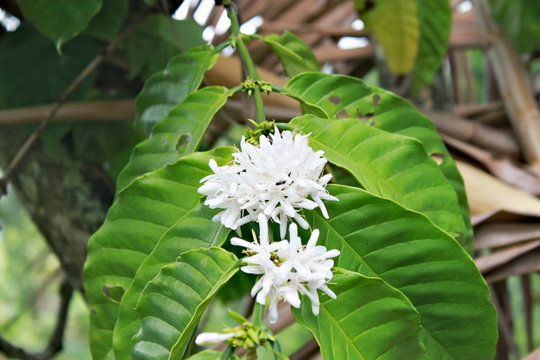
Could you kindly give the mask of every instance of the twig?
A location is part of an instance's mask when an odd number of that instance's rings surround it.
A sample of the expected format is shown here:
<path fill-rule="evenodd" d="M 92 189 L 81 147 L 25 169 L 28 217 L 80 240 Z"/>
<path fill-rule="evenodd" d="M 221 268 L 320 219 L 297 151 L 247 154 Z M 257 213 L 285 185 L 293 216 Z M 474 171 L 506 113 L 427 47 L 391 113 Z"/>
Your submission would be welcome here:
<path fill-rule="evenodd" d="M 26 360 L 47 360 L 52 358 L 56 354 L 62 350 L 63 344 L 63 337 L 67 321 L 70 301 L 73 293 L 73 289 L 67 279 L 63 281 L 60 287 L 60 301 L 56 324 L 50 337 L 48 345 L 42 353 L 31 353 L 10 343 L 2 337 L 0 335 L 0 351 L 11 358 Z"/>
<path fill-rule="evenodd" d="M 22 161 L 28 153 L 31 148 L 43 132 L 47 126 L 55 117 L 59 110 L 69 97 L 78 87 L 101 63 L 133 30 L 135 30 L 145 16 L 144 14 L 129 26 L 114 40 L 105 47 L 104 51 L 99 54 L 92 60 L 63 92 L 58 99 L 55 105 L 50 111 L 45 119 L 41 123 L 38 128 L 34 131 L 18 151 L 5 170 L 4 176 L 0 180 L 0 196 L 7 194 L 7 185 L 16 168 Z"/>

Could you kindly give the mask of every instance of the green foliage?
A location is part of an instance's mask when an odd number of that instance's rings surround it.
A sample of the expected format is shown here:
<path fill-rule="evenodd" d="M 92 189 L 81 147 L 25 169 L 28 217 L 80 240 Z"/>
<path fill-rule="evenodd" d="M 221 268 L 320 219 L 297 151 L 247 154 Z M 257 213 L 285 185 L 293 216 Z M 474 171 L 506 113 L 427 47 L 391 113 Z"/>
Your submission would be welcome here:
<path fill-rule="evenodd" d="M 166 16 L 157 14 L 154 14 L 147 17 L 144 21 L 124 42 L 126 55 L 130 64 L 130 75 L 135 76 L 139 74 L 146 79 L 155 73 L 164 69 L 171 58 L 183 51 L 196 46 L 203 45 L 202 34 L 202 29 L 193 19 L 185 20 L 176 20 Z"/>
<path fill-rule="evenodd" d="M 103 4 L 100 10 L 94 18 L 93 18 L 85 31 L 86 34 L 90 35 L 102 40 L 112 41 L 117 35 L 123 24 L 129 9 L 129 0 L 103 0 Z"/>
<path fill-rule="evenodd" d="M 321 119 L 311 115 L 306 115 L 293 120 L 290 124 L 302 133 L 311 133 L 310 144 L 315 150 L 323 150 L 328 161 L 349 171 L 364 189 L 371 193 L 394 201 L 409 209 L 423 213 L 441 228 L 451 233 L 463 233 L 464 225 L 460 214 L 457 196 L 433 160 L 428 157 L 418 141 L 401 135 L 393 134 L 374 128 L 356 119 Z"/>
<path fill-rule="evenodd" d="M 317 212 L 306 212 L 306 217 L 311 226 L 321 230 L 320 243 L 331 249 L 337 248 L 342 252 L 335 262 L 337 266 L 368 276 L 377 276 L 406 296 L 420 315 L 421 338 L 426 347 L 426 358 L 463 359 L 477 360 L 493 358 L 497 336 L 497 319 L 495 310 L 491 304 L 489 290 L 471 258 L 463 250 L 456 241 L 420 213 L 410 211 L 392 201 L 379 197 L 357 188 L 334 185 L 329 187 L 330 192 L 341 201 L 326 203 L 331 219 L 326 219 Z M 360 298 L 366 296 L 360 292 L 354 295 Z M 322 347 L 332 347 L 326 341 Z"/>
<path fill-rule="evenodd" d="M 144 87 L 137 97 L 136 102 L 137 112 L 137 116 L 135 120 L 135 126 L 142 129 L 148 133 L 156 123 L 165 118 L 167 114 L 175 105 L 183 102 L 185 98 L 199 87 L 203 79 L 204 73 L 214 65 L 219 55 L 210 44 L 190 49 L 175 57 L 169 62 L 166 68 L 151 76 L 145 83 Z"/>
<path fill-rule="evenodd" d="M 510 37 L 515 48 L 522 53 L 533 51 L 540 43 L 540 4 L 538 1 L 524 0 L 489 0 L 493 16 Z"/>
<path fill-rule="evenodd" d="M 387 62 L 390 68 L 394 73 L 399 75 L 410 73 L 413 69 L 417 56 L 420 38 L 420 27 L 417 12 L 417 4 L 416 0 L 376 0 L 373 7 L 366 12 L 361 8 L 357 8 L 365 22 L 367 29 L 373 32 L 377 40 L 380 44 L 382 48 Z"/>
<path fill-rule="evenodd" d="M 312 331 L 320 345 L 323 358 L 329 360 L 333 359 L 348 360 L 378 359 L 395 360 L 414 360 L 419 359 L 424 350 L 419 339 L 420 325 L 420 316 L 405 296 L 382 280 L 378 278 L 367 277 L 354 272 L 339 269 L 334 276 L 333 281 L 335 285 L 331 287 L 337 296 L 336 301 L 328 297 L 321 301 L 320 314 L 316 316 L 312 314 L 308 298 L 303 297 L 303 306 L 298 310 L 294 310 L 295 318 L 304 326 Z"/>
<path fill-rule="evenodd" d="M 116 360 L 131 359 L 132 338 L 138 331 L 141 325 L 139 313 L 135 312 L 135 307 L 144 287 L 160 270 L 165 265 L 174 262 L 178 254 L 198 247 L 221 246 L 226 240 L 230 230 L 211 220 L 212 216 L 216 214 L 216 210 L 211 210 L 199 203 L 197 206 L 183 216 L 166 232 L 162 235 L 152 251 L 139 266 L 133 280 L 122 297 L 118 319 L 114 328 L 113 341 Z"/>
<path fill-rule="evenodd" d="M 134 148 L 129 162 L 120 174 L 117 181 L 117 188 L 122 189 L 137 177 L 171 163 L 183 156 L 191 153 L 197 149 L 208 126 L 218 110 L 223 106 L 228 97 L 234 92 L 224 87 L 213 86 L 204 88 L 189 95 L 183 102 L 172 109 L 165 118 L 154 127 L 149 138 L 142 142 Z"/>
<path fill-rule="evenodd" d="M 302 72 L 309 71 L 319 71 L 320 69 L 319 63 L 312 51 L 303 41 L 291 32 L 286 31 L 283 35 L 274 35 L 256 37 L 263 41 L 276 53 L 286 72 L 289 77 L 292 77 Z"/>
<path fill-rule="evenodd" d="M 58 48 L 64 43 L 81 33 L 89 24 L 92 18 L 98 13 L 102 6 L 103 0 L 18 0 L 19 5 L 26 19 L 30 21 L 43 33 L 55 43 Z"/>
<path fill-rule="evenodd" d="M 196 192 L 201 178 L 209 174 L 208 162 L 210 158 L 214 158 L 222 165 L 230 160 L 231 149 L 221 148 L 208 153 L 198 153 L 186 156 L 175 163 L 138 178 L 129 186 L 118 193 L 115 203 L 110 209 L 104 224 L 90 239 L 88 247 L 88 259 L 85 265 L 85 286 L 92 313 L 91 319 L 90 338 L 91 348 L 94 359 L 103 359 L 111 349 L 112 341 L 112 333 L 119 311 L 119 297 L 108 296 L 112 291 L 123 293 L 130 285 L 139 267 L 152 252 L 161 237 L 191 211 L 199 206 L 201 195 Z"/>
<path fill-rule="evenodd" d="M 420 27 L 420 40 L 417 58 L 412 73 L 412 93 L 417 94 L 424 87 L 430 84 L 434 76 L 441 66 L 444 60 L 448 48 L 452 24 L 452 11 L 449 0 L 417 0 L 417 4 Z"/>
<path fill-rule="evenodd" d="M 304 106 L 304 111 L 320 116 L 321 110 L 325 112 L 328 118 L 351 117 L 366 121 L 373 127 L 387 132 L 406 136 L 419 140 L 427 155 L 440 154 L 443 160 L 439 168 L 454 190 L 458 198 L 464 225 L 457 235 L 458 241 L 467 249 L 471 249 L 472 233 L 466 196 L 462 179 L 451 157 L 430 120 L 418 111 L 408 102 L 382 89 L 367 85 L 362 80 L 345 76 L 316 73 L 305 73 L 290 80 L 285 88 L 286 93 L 303 100 L 308 106 Z M 324 139 L 329 142 L 333 139 Z"/>
<path fill-rule="evenodd" d="M 423 87 L 429 85 L 443 62 L 448 46 L 452 20 L 452 11 L 449 0 L 378 0 L 368 3 L 364 0 L 355 0 L 354 4 L 361 17 L 365 21 L 367 30 L 373 32 L 383 51 L 386 60 L 392 72 L 398 75 L 412 74 L 411 92 L 416 95 Z"/>
<path fill-rule="evenodd" d="M 187 359 L 190 360 L 221 360 L 222 358 L 223 353 L 216 351 L 210 350 L 206 350 L 192 356 Z M 232 356 L 231 360 L 236 360 L 237 358 Z"/>
<path fill-rule="evenodd" d="M 341 201 L 326 203 L 331 218 L 325 219 L 319 211 L 303 211 L 312 229 L 320 229 L 319 244 L 342 251 L 336 262 L 341 268 L 330 285 L 338 296 L 335 301 L 323 296 L 319 317 L 313 315 L 307 297 L 295 315 L 299 322 L 315 334 L 325 359 L 492 359 L 496 340 L 496 317 L 486 285 L 465 248 L 470 250 L 472 233 L 462 179 L 431 122 L 408 102 L 380 88 L 372 87 L 355 78 L 309 71 L 320 69 L 309 47 L 290 32 L 282 36 L 248 37 L 261 39 L 277 54 L 287 74 L 293 77 L 281 92 L 299 101 L 305 114 L 284 125 L 309 136 L 311 148 L 324 151 L 337 180 L 354 186 L 330 185 L 327 189 Z M 218 54 L 211 46 L 200 46 L 167 61 L 186 46 L 200 44 L 200 28 L 192 22 L 179 22 L 154 13 L 128 39 L 125 48 L 133 73 L 149 78 L 137 100 L 137 125 L 147 130 L 154 126 L 148 138 L 135 147 L 129 162 L 119 176 L 117 197 L 102 227 L 90 238 L 88 259 L 85 268 L 85 285 L 92 312 L 90 335 L 94 359 L 184 359 L 206 309 L 219 290 L 244 290 L 232 279 L 241 264 L 235 255 L 221 248 L 232 233 L 211 219 L 219 210 L 208 209 L 197 190 L 201 179 L 211 173 L 207 162 L 214 157 L 221 166 L 231 162 L 233 148 L 220 148 L 208 153 L 196 152 L 211 121 L 226 101 L 242 87 L 231 89 L 212 85 L 198 90 L 205 72 L 215 64 Z M 429 82 L 443 58 L 446 42 L 430 54 L 430 48 L 448 37 L 448 4 L 430 4 L 418 9 L 423 0 L 377 0 L 374 9 L 365 9 L 369 24 L 385 48 L 393 48 L 388 60 L 398 74 L 413 71 L 413 86 L 416 91 Z M 260 359 L 286 359 L 273 337 L 249 349 Z M 194 360 L 222 359 L 222 352 L 204 351 L 190 358 Z M 437 17 L 429 18 L 430 10 L 445 7 Z M 252 332 L 258 337 L 258 319 L 254 316 Z M 231 41 L 244 41 L 234 28 Z M 356 1 L 356 5 L 362 9 L 368 2 Z M 443 158 L 438 165 L 431 156 Z M 427 57 L 417 60 L 417 53 Z"/>
<path fill-rule="evenodd" d="M 142 318 L 142 328 L 134 340 L 133 359 L 138 360 L 151 360 L 179 359 L 183 358 L 190 340 L 204 311 L 221 286 L 229 280 L 239 269 L 240 263 L 234 255 L 220 248 L 213 247 L 208 249 L 199 249 L 182 253 L 175 263 L 163 267 L 159 275 L 147 285 L 141 295 L 137 308 Z"/>
<path fill-rule="evenodd" d="M 66 44 L 63 48 L 63 56 L 58 55 L 49 40 L 41 34 L 29 23 L 23 23 L 15 32 L 3 34 L 0 38 L 0 108 L 12 108 L 56 102 L 58 97 L 96 54 L 97 48 L 95 41 L 86 37 L 81 37 L 76 41 Z M 92 76 L 78 88 L 77 92 L 72 95 L 72 99 L 80 98 L 88 89 L 91 84 Z"/>

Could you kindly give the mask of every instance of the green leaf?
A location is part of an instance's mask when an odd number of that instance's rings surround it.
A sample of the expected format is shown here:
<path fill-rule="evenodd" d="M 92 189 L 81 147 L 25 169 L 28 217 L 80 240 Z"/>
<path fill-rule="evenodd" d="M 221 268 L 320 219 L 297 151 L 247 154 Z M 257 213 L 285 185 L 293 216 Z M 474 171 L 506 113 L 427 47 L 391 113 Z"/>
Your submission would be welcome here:
<path fill-rule="evenodd" d="M 197 149 L 208 126 L 216 113 L 234 92 L 224 87 L 212 86 L 203 88 L 191 94 L 180 104 L 172 109 L 165 118 L 154 127 L 149 138 L 140 143 L 134 148 L 129 162 L 119 175 L 117 182 L 117 188 L 122 189 L 137 177 L 171 163 L 183 156 L 193 152 Z"/>
<path fill-rule="evenodd" d="M 168 113 L 176 104 L 180 104 L 185 98 L 199 87 L 206 71 L 213 66 L 219 56 L 210 44 L 190 49 L 172 59 L 165 69 L 151 76 L 146 82 L 143 89 L 136 98 L 136 106 L 137 114 L 134 125 L 148 133 L 156 123 L 165 118 Z"/>
<path fill-rule="evenodd" d="M 206 350 L 192 356 L 187 359 L 190 360 L 221 360 L 223 353 L 221 352 L 210 350 Z M 238 359 L 236 358 L 238 357 L 234 356 L 230 358 L 233 359 Z"/>
<path fill-rule="evenodd" d="M 0 108 L 4 109 L 51 103 L 56 102 L 60 95 L 88 64 L 97 53 L 97 46 L 94 40 L 86 37 L 80 37 L 77 41 L 66 44 L 63 50 L 63 57 L 59 56 L 50 41 L 40 33 L 28 22 L 23 22 L 16 31 L 3 34 L 0 38 Z M 88 91 L 94 76 L 90 76 L 69 99 L 73 100 L 80 99 Z"/>
<path fill-rule="evenodd" d="M 421 337 L 426 346 L 426 359 L 485 360 L 493 359 L 497 337 L 497 318 L 487 286 L 472 260 L 455 240 L 442 231 L 423 215 L 406 209 L 393 201 L 381 198 L 357 188 L 329 185 L 329 192 L 338 198 L 340 202 L 325 202 L 331 219 L 326 219 L 317 211 L 305 212 L 306 218 L 312 227 L 321 231 L 319 242 L 329 249 L 337 249 L 342 252 L 335 262 L 337 266 L 368 276 L 379 277 L 404 294 L 419 313 L 422 328 Z M 360 298 L 364 295 L 360 292 L 354 295 Z"/>
<path fill-rule="evenodd" d="M 105 358 L 112 346 L 112 332 L 117 319 L 119 310 L 118 297 L 130 286 L 138 268 L 152 252 L 163 236 L 191 211 L 199 206 L 202 196 L 197 193 L 200 178 L 211 174 L 208 164 L 209 158 L 216 158 L 217 163 L 224 164 L 231 160 L 232 148 L 220 148 L 207 153 L 195 153 L 182 158 L 175 163 L 138 178 L 131 185 L 120 191 L 101 228 L 89 239 L 88 256 L 85 266 L 84 273 L 86 294 L 91 312 L 90 327 L 90 346 L 94 360 Z M 110 288 L 114 288 L 114 299 L 107 295 Z"/>
<path fill-rule="evenodd" d="M 111 41 L 115 38 L 122 26 L 126 18 L 129 8 L 129 0 L 103 0 L 103 6 L 97 15 L 93 18 L 84 33 L 102 40 Z"/>
<path fill-rule="evenodd" d="M 58 49 L 64 43 L 77 35 L 87 28 L 91 20 L 98 12 L 101 8 L 103 0 L 18 0 L 18 3 L 25 18 L 32 22 L 36 27 L 56 44 Z"/>
<path fill-rule="evenodd" d="M 157 274 L 164 265 L 174 262 L 178 254 L 195 248 L 215 246 L 220 246 L 225 242 L 230 230 L 211 220 L 218 211 L 210 209 L 201 203 L 182 217 L 159 239 L 153 250 L 146 258 L 139 267 L 132 282 L 125 292 L 120 305 L 120 310 L 113 334 L 113 346 L 116 360 L 126 359 L 131 360 L 132 344 L 131 340 L 140 328 L 140 318 L 138 313 L 134 310 L 141 293 L 148 282 Z"/>
<path fill-rule="evenodd" d="M 385 90 L 365 84 L 362 80 L 347 76 L 316 73 L 305 73 L 297 76 L 288 82 L 285 91 L 313 105 L 303 107 L 304 111 L 320 116 L 320 111 L 315 111 L 311 109 L 324 109 L 329 118 L 346 117 L 356 117 L 363 121 L 368 121 L 371 126 L 392 133 L 411 137 L 420 141 L 426 153 L 431 156 L 439 155 L 443 162 L 438 166 L 451 185 L 458 197 L 462 216 L 465 226 L 462 234 L 457 236 L 458 241 L 468 250 L 472 250 L 472 228 L 470 224 L 469 211 L 463 181 L 452 158 L 442 142 L 432 122 L 407 101 Z"/>
<path fill-rule="evenodd" d="M 449 43 L 452 21 L 452 11 L 449 0 L 416 0 L 420 25 L 420 41 L 418 53 L 412 74 L 412 93 L 417 94 L 424 87 L 430 84 L 434 76 L 440 68 L 445 58 Z"/>
<path fill-rule="evenodd" d="M 540 4 L 538 1 L 524 0 L 490 0 L 493 16 L 509 36 L 515 48 L 521 53 L 530 52 L 536 49 L 540 43 Z"/>
<path fill-rule="evenodd" d="M 372 3 L 375 5 L 366 12 L 362 12 L 362 8 L 359 9 L 361 18 L 365 22 L 367 30 L 373 32 L 384 53 L 387 62 L 389 67 L 395 74 L 400 75 L 406 74 L 412 71 L 417 57 L 420 38 L 420 29 L 417 11 L 417 5 L 416 0 L 377 0 Z"/>
<path fill-rule="evenodd" d="M 124 41 L 126 53 L 130 66 L 130 76 L 135 76 L 141 74 L 144 79 L 165 68 L 170 59 L 176 55 L 190 48 L 204 44 L 202 37 L 202 28 L 193 19 L 183 20 L 176 20 L 170 17 L 158 14 L 152 14 Z"/>
<path fill-rule="evenodd" d="M 219 289 L 238 271 L 240 263 L 234 255 L 220 248 L 214 247 L 207 249 L 196 249 L 181 254 L 176 263 L 163 267 L 159 275 L 148 284 L 141 295 L 137 308 L 143 319 L 141 329 L 134 340 L 133 360 L 141 360 L 182 359 L 192 336 L 206 308 Z"/>
<path fill-rule="evenodd" d="M 320 69 L 319 63 L 312 51 L 311 48 L 298 37 L 287 30 L 282 36 L 276 35 L 262 36 L 258 38 L 266 43 L 278 56 L 288 76 L 292 77 L 302 72 L 311 71 L 319 71 Z"/>
<path fill-rule="evenodd" d="M 443 229 L 451 233 L 459 233 L 464 231 L 464 224 L 459 212 L 459 204 L 455 193 L 433 160 L 428 157 L 418 141 L 401 135 L 388 133 L 365 124 L 356 119 L 343 119 L 335 120 L 318 118 L 312 115 L 305 115 L 291 120 L 290 125 L 303 133 L 311 133 L 309 140 L 311 146 L 316 150 L 323 150 L 328 161 L 349 171 L 365 189 L 374 194 L 392 200 L 409 209 L 423 213 Z"/>
<path fill-rule="evenodd" d="M 338 269 L 331 282 L 336 284 L 330 286 L 337 296 L 335 300 L 325 296 L 321 299 L 320 312 L 318 316 L 313 315 L 308 298 L 304 295 L 301 308 L 293 311 L 296 320 L 305 327 L 312 331 L 320 346 L 323 359 L 357 360 L 386 359 L 414 360 L 419 359 L 424 350 L 419 340 L 420 326 L 420 318 L 418 313 L 404 295 L 379 278 L 367 277 L 360 274 L 342 269 Z"/>

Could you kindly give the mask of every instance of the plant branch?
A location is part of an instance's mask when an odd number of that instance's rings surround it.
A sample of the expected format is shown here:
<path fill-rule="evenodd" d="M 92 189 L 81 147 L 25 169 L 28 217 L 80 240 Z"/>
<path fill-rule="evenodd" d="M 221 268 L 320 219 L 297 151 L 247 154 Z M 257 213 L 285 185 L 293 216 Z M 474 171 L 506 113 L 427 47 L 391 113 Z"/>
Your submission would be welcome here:
<path fill-rule="evenodd" d="M 49 343 L 43 352 L 39 353 L 31 353 L 10 343 L 2 337 L 0 335 L 0 352 L 4 353 L 7 357 L 25 360 L 47 360 L 53 358 L 56 354 L 62 350 L 63 344 L 63 338 L 68 316 L 69 306 L 73 293 L 73 289 L 67 279 L 63 281 L 60 287 L 60 301 L 56 324 L 50 337 Z"/>
<path fill-rule="evenodd" d="M 234 40 L 247 73 L 250 78 L 255 81 L 261 79 L 258 73 L 255 65 L 251 57 L 244 41 L 242 33 L 240 31 L 240 27 L 238 17 L 238 12 L 235 3 L 229 0 L 230 1 L 224 1 L 223 4 L 227 11 L 228 16 L 231 22 L 231 36 Z M 261 91 L 259 87 L 255 87 L 253 94 L 256 110 L 256 121 L 261 122 L 265 121 L 264 106 Z"/>
<path fill-rule="evenodd" d="M 31 148 L 39 138 L 49 123 L 53 120 L 60 109 L 70 96 L 80 85 L 103 61 L 132 31 L 136 29 L 145 15 L 142 16 L 125 29 L 118 37 L 106 46 L 104 50 L 95 57 L 70 84 L 59 97 L 55 105 L 49 112 L 39 125 L 21 147 L 6 168 L 4 175 L 0 180 L 0 196 L 7 194 L 7 185 L 16 168 L 24 159 Z"/>

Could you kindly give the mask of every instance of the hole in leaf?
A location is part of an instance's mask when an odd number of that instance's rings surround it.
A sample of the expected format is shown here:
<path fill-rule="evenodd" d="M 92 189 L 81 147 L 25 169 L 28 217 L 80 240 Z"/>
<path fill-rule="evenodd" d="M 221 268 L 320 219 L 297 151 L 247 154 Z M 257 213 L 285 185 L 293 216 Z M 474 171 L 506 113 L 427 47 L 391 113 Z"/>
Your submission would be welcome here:
<path fill-rule="evenodd" d="M 443 163 L 444 159 L 444 155 L 441 153 L 434 153 L 430 154 L 430 156 L 439 166 Z"/>
<path fill-rule="evenodd" d="M 341 110 L 337 115 L 338 118 L 348 118 L 350 117 L 347 111 L 345 110 Z"/>
<path fill-rule="evenodd" d="M 331 96 L 329 99 L 329 100 L 332 104 L 337 105 L 341 102 L 341 98 L 338 96 Z"/>
<path fill-rule="evenodd" d="M 108 287 L 104 286 L 102 289 L 103 292 L 108 298 L 117 303 L 120 303 L 122 297 L 124 293 L 124 288 L 120 287 Z"/>
<path fill-rule="evenodd" d="M 374 106 L 378 106 L 380 102 L 381 98 L 382 97 L 378 94 L 374 94 L 373 97 L 373 104 Z"/>
<path fill-rule="evenodd" d="M 356 114 L 356 118 L 360 121 L 365 123 L 369 121 L 371 118 L 373 114 L 363 114 L 358 111 Z"/>
<path fill-rule="evenodd" d="M 188 144 L 190 140 L 190 136 L 187 134 L 182 134 L 178 139 L 175 148 L 177 152 L 181 152 L 179 151 Z"/>

